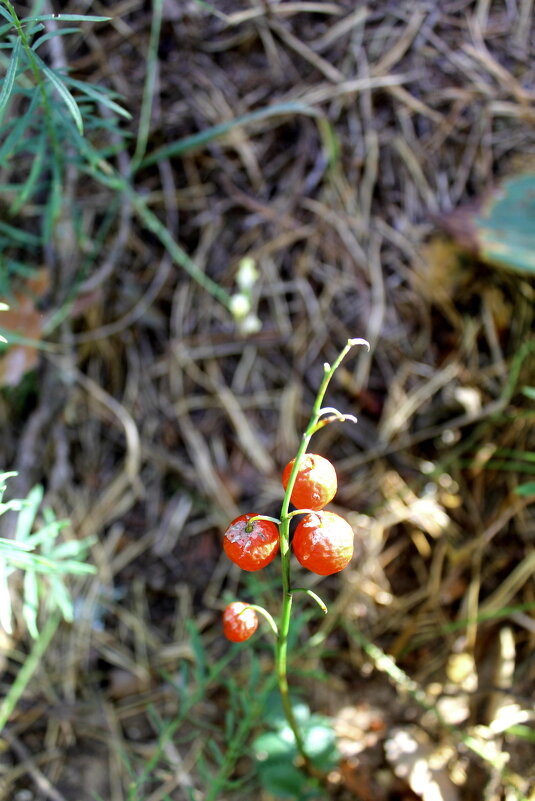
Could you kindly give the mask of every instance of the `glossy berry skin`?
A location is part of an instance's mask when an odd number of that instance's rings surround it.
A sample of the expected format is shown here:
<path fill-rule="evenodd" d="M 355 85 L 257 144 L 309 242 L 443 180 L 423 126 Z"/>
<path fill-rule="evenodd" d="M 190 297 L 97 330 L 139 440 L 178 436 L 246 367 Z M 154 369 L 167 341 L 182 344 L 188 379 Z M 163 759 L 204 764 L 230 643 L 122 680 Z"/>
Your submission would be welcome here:
<path fill-rule="evenodd" d="M 306 453 L 301 460 L 299 469 L 291 496 L 291 501 L 296 508 L 303 509 L 321 510 L 326 504 L 332 500 L 337 490 L 337 477 L 335 469 L 330 461 L 319 455 L 310 453 Z M 282 483 L 285 490 L 288 484 L 295 460 L 291 460 L 286 466 L 282 475 Z"/>
<path fill-rule="evenodd" d="M 228 557 L 243 570 L 254 572 L 268 565 L 275 557 L 279 548 L 279 534 L 277 526 L 272 521 L 260 520 L 253 521 L 250 525 L 251 531 L 247 531 L 248 522 L 255 514 L 244 514 L 234 520 L 225 532 L 223 543 L 224 550 Z"/>
<path fill-rule="evenodd" d="M 256 612 L 245 604 L 241 602 L 233 602 L 228 605 L 223 614 L 223 629 L 225 637 L 232 642 L 242 642 L 250 638 L 256 630 L 258 626 L 258 618 Z"/>
<path fill-rule="evenodd" d="M 352 558 L 354 535 L 352 528 L 344 519 L 335 513 L 327 512 L 317 512 L 303 517 L 296 528 L 293 539 L 293 550 L 296 557 L 302 566 L 319 575 L 326 576 L 340 571 L 345 568 Z"/>

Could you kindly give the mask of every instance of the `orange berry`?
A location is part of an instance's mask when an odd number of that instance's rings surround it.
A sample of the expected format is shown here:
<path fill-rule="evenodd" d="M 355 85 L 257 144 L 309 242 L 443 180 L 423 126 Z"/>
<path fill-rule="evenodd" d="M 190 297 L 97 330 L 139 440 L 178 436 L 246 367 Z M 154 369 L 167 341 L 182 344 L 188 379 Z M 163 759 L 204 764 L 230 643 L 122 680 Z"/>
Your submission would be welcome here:
<path fill-rule="evenodd" d="M 225 637 L 232 642 L 241 642 L 249 639 L 256 630 L 258 626 L 258 618 L 256 612 L 245 604 L 241 602 L 232 602 L 226 608 L 223 614 L 223 629 Z"/>
<path fill-rule="evenodd" d="M 325 576 L 338 572 L 345 568 L 352 558 L 354 533 L 348 522 L 338 515 L 330 512 L 320 512 L 305 515 L 301 520 L 296 528 L 293 539 L 293 550 L 296 557 L 302 566 L 317 574 Z"/>
<path fill-rule="evenodd" d="M 306 453 L 301 460 L 299 469 L 291 496 L 291 501 L 296 508 L 320 510 L 335 496 L 337 488 L 337 477 L 335 469 L 331 462 L 318 454 Z M 285 491 L 288 485 L 295 459 L 287 464 L 282 475 L 282 483 Z"/>
<path fill-rule="evenodd" d="M 223 543 L 224 551 L 231 560 L 241 568 L 251 572 L 259 570 L 269 564 L 276 556 L 279 546 L 279 534 L 277 526 L 272 521 L 262 520 L 256 520 L 251 523 L 248 522 L 255 514 L 244 514 L 234 520 L 225 532 Z M 250 527 L 250 532 L 246 529 Z"/>

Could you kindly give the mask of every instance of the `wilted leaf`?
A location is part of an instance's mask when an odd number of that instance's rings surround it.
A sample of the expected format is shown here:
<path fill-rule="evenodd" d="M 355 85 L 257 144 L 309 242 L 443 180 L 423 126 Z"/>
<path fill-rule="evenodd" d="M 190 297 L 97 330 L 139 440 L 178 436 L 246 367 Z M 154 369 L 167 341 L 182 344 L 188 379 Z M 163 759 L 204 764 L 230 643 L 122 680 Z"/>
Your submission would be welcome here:
<path fill-rule="evenodd" d="M 461 245 L 474 252 L 480 259 L 489 263 L 531 275 L 535 275 L 535 174 L 527 173 L 504 180 L 502 184 L 475 203 L 461 207 L 441 217 L 440 221 Z"/>
<path fill-rule="evenodd" d="M 481 258 L 486 261 L 531 274 L 535 273 L 535 175 L 529 174 L 507 180 L 496 195 L 484 206 L 481 216 L 476 218 L 477 233 Z"/>
<path fill-rule="evenodd" d="M 9 331 L 17 337 L 39 341 L 41 339 L 47 316 L 36 307 L 36 300 L 46 292 L 49 284 L 49 278 L 47 270 L 40 270 L 32 280 L 28 281 L 26 293 L 17 293 L 8 311 L 2 311 L 0 317 L 0 327 L 6 331 L 5 335 L 8 343 L 7 349 L 0 359 L 0 386 L 17 386 L 26 373 L 35 368 L 38 362 L 38 350 L 35 346 L 10 343 Z"/>

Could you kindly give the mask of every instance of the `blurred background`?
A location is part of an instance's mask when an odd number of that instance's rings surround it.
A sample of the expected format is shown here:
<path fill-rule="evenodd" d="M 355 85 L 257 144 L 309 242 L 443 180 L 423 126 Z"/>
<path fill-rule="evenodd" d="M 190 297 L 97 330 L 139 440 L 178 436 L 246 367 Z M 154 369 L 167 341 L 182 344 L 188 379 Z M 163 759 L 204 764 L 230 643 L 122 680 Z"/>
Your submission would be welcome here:
<path fill-rule="evenodd" d="M 0 798 L 16 801 L 164 801 L 168 799 L 329 798 L 366 801 L 533 799 L 534 582 L 534 406 L 535 80 L 533 6 L 530 0 L 354 1 L 177 0 L 16 3 L 18 19 L 44 17 L 15 30 L 4 2 L 2 62 L 4 108 L 0 131 L 0 292 L 11 311 L 1 312 L 0 403 L 2 469 L 15 471 L 5 497 L 24 498 L 38 485 L 44 490 L 34 527 L 69 519 L 58 538 L 64 543 L 87 542 L 87 560 L 97 572 L 65 578 L 73 613 L 42 638 L 62 591 L 44 576 L 35 599 L 37 632 L 28 631 L 24 570 L 10 575 L 11 632 L 0 629 L 0 696 L 13 699 L 0 744 Z M 236 597 L 280 610 L 278 561 L 256 574 L 241 573 L 222 553 L 222 535 L 230 520 L 245 511 L 277 516 L 282 498 L 281 472 L 296 450 L 324 371 L 351 337 L 365 337 L 371 347 L 348 356 L 330 385 L 325 404 L 358 417 L 358 425 L 335 423 L 317 433 L 311 447 L 335 463 L 340 488 L 330 507 L 351 522 L 356 535 L 356 557 L 343 573 L 323 580 L 295 566 L 295 581 L 320 593 L 330 609 L 327 618 L 303 596 L 295 603 L 290 674 L 296 698 L 335 738 L 338 756 L 326 789 L 292 782 L 283 769 L 261 770 L 273 757 L 261 734 L 273 729 L 273 657 L 268 637 L 258 635 L 245 647 L 230 646 L 221 635 L 220 612 Z M 34 66 L 23 41 L 15 68 L 9 66 L 23 34 L 43 61 Z M 5 514 L 1 535 L 11 539 L 17 519 Z M 110 16 L 108 21 L 69 20 L 68 14 Z"/>

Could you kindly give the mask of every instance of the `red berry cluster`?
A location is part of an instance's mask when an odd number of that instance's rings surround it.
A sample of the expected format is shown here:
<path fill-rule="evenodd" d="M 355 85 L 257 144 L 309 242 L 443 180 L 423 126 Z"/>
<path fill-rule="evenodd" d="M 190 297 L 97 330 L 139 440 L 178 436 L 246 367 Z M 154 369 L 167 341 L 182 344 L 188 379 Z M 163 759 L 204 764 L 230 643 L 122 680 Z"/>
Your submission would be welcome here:
<path fill-rule="evenodd" d="M 353 532 L 349 524 L 340 516 L 331 512 L 322 511 L 324 506 L 332 500 L 337 490 L 337 476 L 333 465 L 325 458 L 316 454 L 306 453 L 301 460 L 291 495 L 291 502 L 299 509 L 307 510 L 295 530 L 292 545 L 294 554 L 302 566 L 319 575 L 326 576 L 340 571 L 347 566 L 353 555 Z M 244 514 L 234 520 L 225 532 L 223 546 L 228 557 L 241 568 L 247 571 L 256 571 L 268 565 L 275 557 L 279 549 L 279 534 L 277 525 L 269 520 L 261 519 L 252 520 L 256 515 Z M 246 640 L 255 632 L 258 623 L 256 612 L 245 604 L 235 602 L 228 605 L 223 616 L 224 632 L 228 639 L 235 642 Z M 282 483 L 285 490 L 290 480 L 295 460 L 286 465 L 282 475 Z"/>

